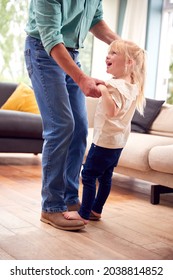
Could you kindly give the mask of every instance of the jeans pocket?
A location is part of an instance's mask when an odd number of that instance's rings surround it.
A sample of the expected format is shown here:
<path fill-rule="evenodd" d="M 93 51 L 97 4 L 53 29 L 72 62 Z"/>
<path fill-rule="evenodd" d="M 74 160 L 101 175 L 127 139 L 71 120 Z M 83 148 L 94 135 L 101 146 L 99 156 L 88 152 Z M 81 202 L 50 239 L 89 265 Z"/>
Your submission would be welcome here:
<path fill-rule="evenodd" d="M 26 66 L 28 73 L 28 74 L 30 78 L 33 72 L 33 69 L 31 59 L 31 50 L 30 49 L 26 49 L 24 53 L 25 58 Z"/>

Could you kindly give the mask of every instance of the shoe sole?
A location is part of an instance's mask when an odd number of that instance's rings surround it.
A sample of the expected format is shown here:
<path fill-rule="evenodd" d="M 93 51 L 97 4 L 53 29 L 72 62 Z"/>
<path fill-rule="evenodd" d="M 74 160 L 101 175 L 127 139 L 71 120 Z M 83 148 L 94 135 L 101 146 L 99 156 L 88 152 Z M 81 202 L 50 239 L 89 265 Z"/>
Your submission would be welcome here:
<path fill-rule="evenodd" d="M 75 231 L 80 230 L 85 228 L 85 225 L 80 226 L 68 227 L 59 226 L 48 220 L 44 218 L 41 218 L 40 221 L 45 222 L 43 223 L 49 224 L 58 229 L 70 231 Z"/>
<path fill-rule="evenodd" d="M 91 217 L 90 215 L 89 220 L 94 221 L 98 221 L 102 218 L 95 217 Z"/>
<path fill-rule="evenodd" d="M 90 215 L 89 220 L 94 221 L 98 221 L 102 218 L 95 215 L 91 212 Z"/>

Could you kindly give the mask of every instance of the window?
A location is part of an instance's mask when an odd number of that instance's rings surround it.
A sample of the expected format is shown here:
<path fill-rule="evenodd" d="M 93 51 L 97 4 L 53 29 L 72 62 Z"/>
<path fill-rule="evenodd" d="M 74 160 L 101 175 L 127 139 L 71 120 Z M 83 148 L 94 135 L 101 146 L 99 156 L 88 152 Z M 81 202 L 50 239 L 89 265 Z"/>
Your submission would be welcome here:
<path fill-rule="evenodd" d="M 27 83 L 31 83 L 25 67 L 24 56 L 24 46 L 25 42 L 26 34 L 24 30 L 27 20 L 28 13 L 28 9 L 30 0 L 21 1 L 11 0 L 0 0 L 0 9 L 1 13 L 0 22 L 0 66 L 1 64 L 0 73 L 0 81 L 9 82 L 18 82 L 22 81 Z M 83 71 L 90 76 L 91 71 L 92 47 L 93 41 L 93 37 L 89 33 L 84 43 L 85 48 L 81 50 L 80 57 L 81 62 Z"/>
<path fill-rule="evenodd" d="M 162 21 L 161 37 L 160 44 L 160 50 L 158 68 L 157 82 L 156 97 L 157 99 L 161 99 L 165 98 L 165 99 L 168 103 L 173 104 L 173 0 L 164 0 L 163 10 Z"/>
<path fill-rule="evenodd" d="M 23 50 L 24 52 L 24 42 L 26 34 L 25 35 L 24 27 L 26 23 L 27 19 L 27 11 L 29 3 L 29 0 L 22 1 L 8 0 L 0 0 L 0 9 L 1 13 L 0 22 L 0 63 L 1 67 L 0 74 L 0 81 L 8 82 L 19 82 L 20 80 L 24 81 L 28 80 L 27 74 L 25 68 Z"/>
<path fill-rule="evenodd" d="M 82 66 L 82 70 L 88 75 L 91 75 L 92 61 L 93 44 L 93 35 L 90 33 L 89 32 L 84 42 L 84 49 L 83 47 L 80 51 L 80 61 Z"/>

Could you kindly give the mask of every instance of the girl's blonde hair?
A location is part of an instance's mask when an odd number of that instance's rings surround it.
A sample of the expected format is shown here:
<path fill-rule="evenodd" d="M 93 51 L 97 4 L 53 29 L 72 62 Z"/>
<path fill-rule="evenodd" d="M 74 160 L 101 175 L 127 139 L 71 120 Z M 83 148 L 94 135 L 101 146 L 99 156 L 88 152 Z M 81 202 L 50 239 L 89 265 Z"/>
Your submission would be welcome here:
<path fill-rule="evenodd" d="M 137 103 L 136 107 L 140 114 L 143 114 L 145 103 L 144 89 L 146 76 L 146 52 L 137 45 L 135 43 L 128 41 L 120 39 L 121 40 L 116 40 L 111 43 L 109 49 L 113 51 L 118 52 L 125 55 L 126 62 L 129 59 L 133 61 L 132 66 L 133 67 L 127 67 L 127 69 L 125 69 L 126 74 L 130 74 L 131 79 L 131 83 L 135 84 L 138 86 L 139 92 L 137 99 Z"/>

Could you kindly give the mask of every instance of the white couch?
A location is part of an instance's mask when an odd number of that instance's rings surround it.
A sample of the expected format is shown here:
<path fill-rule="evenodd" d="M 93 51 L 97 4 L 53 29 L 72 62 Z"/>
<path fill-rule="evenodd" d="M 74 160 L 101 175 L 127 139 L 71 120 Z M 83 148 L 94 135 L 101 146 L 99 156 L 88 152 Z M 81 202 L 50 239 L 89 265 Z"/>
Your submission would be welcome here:
<path fill-rule="evenodd" d="M 117 173 L 151 182 L 154 185 L 151 185 L 151 204 L 158 204 L 160 199 L 160 193 L 166 193 L 173 192 L 173 105 L 166 104 L 164 103 L 161 108 L 161 111 L 152 124 L 148 133 L 147 134 L 143 133 L 131 132 L 129 138 L 125 147 L 124 148 L 120 158 L 118 166 L 113 170 Z M 97 99 L 87 97 L 86 100 L 88 114 L 89 128 L 87 144 L 86 156 L 92 141 L 93 129 L 93 121 L 96 107 L 97 103 Z"/>

